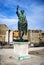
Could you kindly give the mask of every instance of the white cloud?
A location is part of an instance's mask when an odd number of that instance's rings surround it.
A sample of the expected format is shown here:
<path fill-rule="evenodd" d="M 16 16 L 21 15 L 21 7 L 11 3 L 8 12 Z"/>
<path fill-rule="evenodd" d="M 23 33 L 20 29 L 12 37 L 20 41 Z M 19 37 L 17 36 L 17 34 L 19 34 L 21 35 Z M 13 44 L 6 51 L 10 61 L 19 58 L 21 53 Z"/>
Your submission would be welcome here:
<path fill-rule="evenodd" d="M 16 18 L 9 18 L 3 17 L 5 18 L 0 18 L 0 24 L 5 24 L 11 29 L 17 29 L 17 22 L 18 22 Z"/>

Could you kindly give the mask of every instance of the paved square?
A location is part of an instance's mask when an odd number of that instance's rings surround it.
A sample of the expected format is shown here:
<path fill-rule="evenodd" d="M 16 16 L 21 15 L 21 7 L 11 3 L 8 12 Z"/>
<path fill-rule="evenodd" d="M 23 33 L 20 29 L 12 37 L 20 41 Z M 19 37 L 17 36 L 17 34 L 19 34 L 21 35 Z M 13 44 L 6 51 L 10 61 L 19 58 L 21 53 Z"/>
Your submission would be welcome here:
<path fill-rule="evenodd" d="M 44 57 L 42 56 L 30 55 L 29 54 L 30 58 L 22 60 L 22 61 L 15 59 L 15 57 L 13 49 L 0 49 L 0 65 L 44 65 Z"/>

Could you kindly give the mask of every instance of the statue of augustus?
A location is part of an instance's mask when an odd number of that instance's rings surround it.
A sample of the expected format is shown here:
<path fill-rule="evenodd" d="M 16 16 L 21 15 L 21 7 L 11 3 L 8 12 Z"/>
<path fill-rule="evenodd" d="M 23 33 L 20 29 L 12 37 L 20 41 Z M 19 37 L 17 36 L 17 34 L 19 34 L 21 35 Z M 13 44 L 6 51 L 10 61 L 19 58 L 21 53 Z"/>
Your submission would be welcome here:
<path fill-rule="evenodd" d="M 24 13 L 24 10 L 22 10 L 21 9 L 20 14 L 18 10 L 19 6 L 17 4 L 16 13 L 18 17 L 18 24 L 19 36 L 21 40 L 24 34 L 26 35 L 27 33 L 27 22 L 26 17 Z"/>

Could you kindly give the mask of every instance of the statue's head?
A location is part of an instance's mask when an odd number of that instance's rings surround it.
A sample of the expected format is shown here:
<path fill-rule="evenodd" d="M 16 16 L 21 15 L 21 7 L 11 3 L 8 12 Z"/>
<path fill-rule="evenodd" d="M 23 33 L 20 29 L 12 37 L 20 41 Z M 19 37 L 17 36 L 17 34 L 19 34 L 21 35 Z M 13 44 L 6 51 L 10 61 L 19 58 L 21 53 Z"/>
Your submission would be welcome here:
<path fill-rule="evenodd" d="M 21 13 L 24 14 L 24 10 L 21 10 Z"/>

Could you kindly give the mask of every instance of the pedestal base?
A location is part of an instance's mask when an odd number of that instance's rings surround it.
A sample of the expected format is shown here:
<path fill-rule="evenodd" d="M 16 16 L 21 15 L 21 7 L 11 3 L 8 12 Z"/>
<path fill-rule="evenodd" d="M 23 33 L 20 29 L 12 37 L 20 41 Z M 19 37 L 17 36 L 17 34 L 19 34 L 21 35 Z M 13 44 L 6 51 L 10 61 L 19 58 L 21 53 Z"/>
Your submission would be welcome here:
<path fill-rule="evenodd" d="M 29 58 L 28 51 L 28 42 L 15 42 L 14 45 L 14 53 L 16 58 L 20 60 L 22 60 L 28 58 Z"/>
<path fill-rule="evenodd" d="M 20 56 L 16 57 L 16 59 L 21 60 L 27 59 L 31 57 L 28 55 L 26 56 Z"/>

